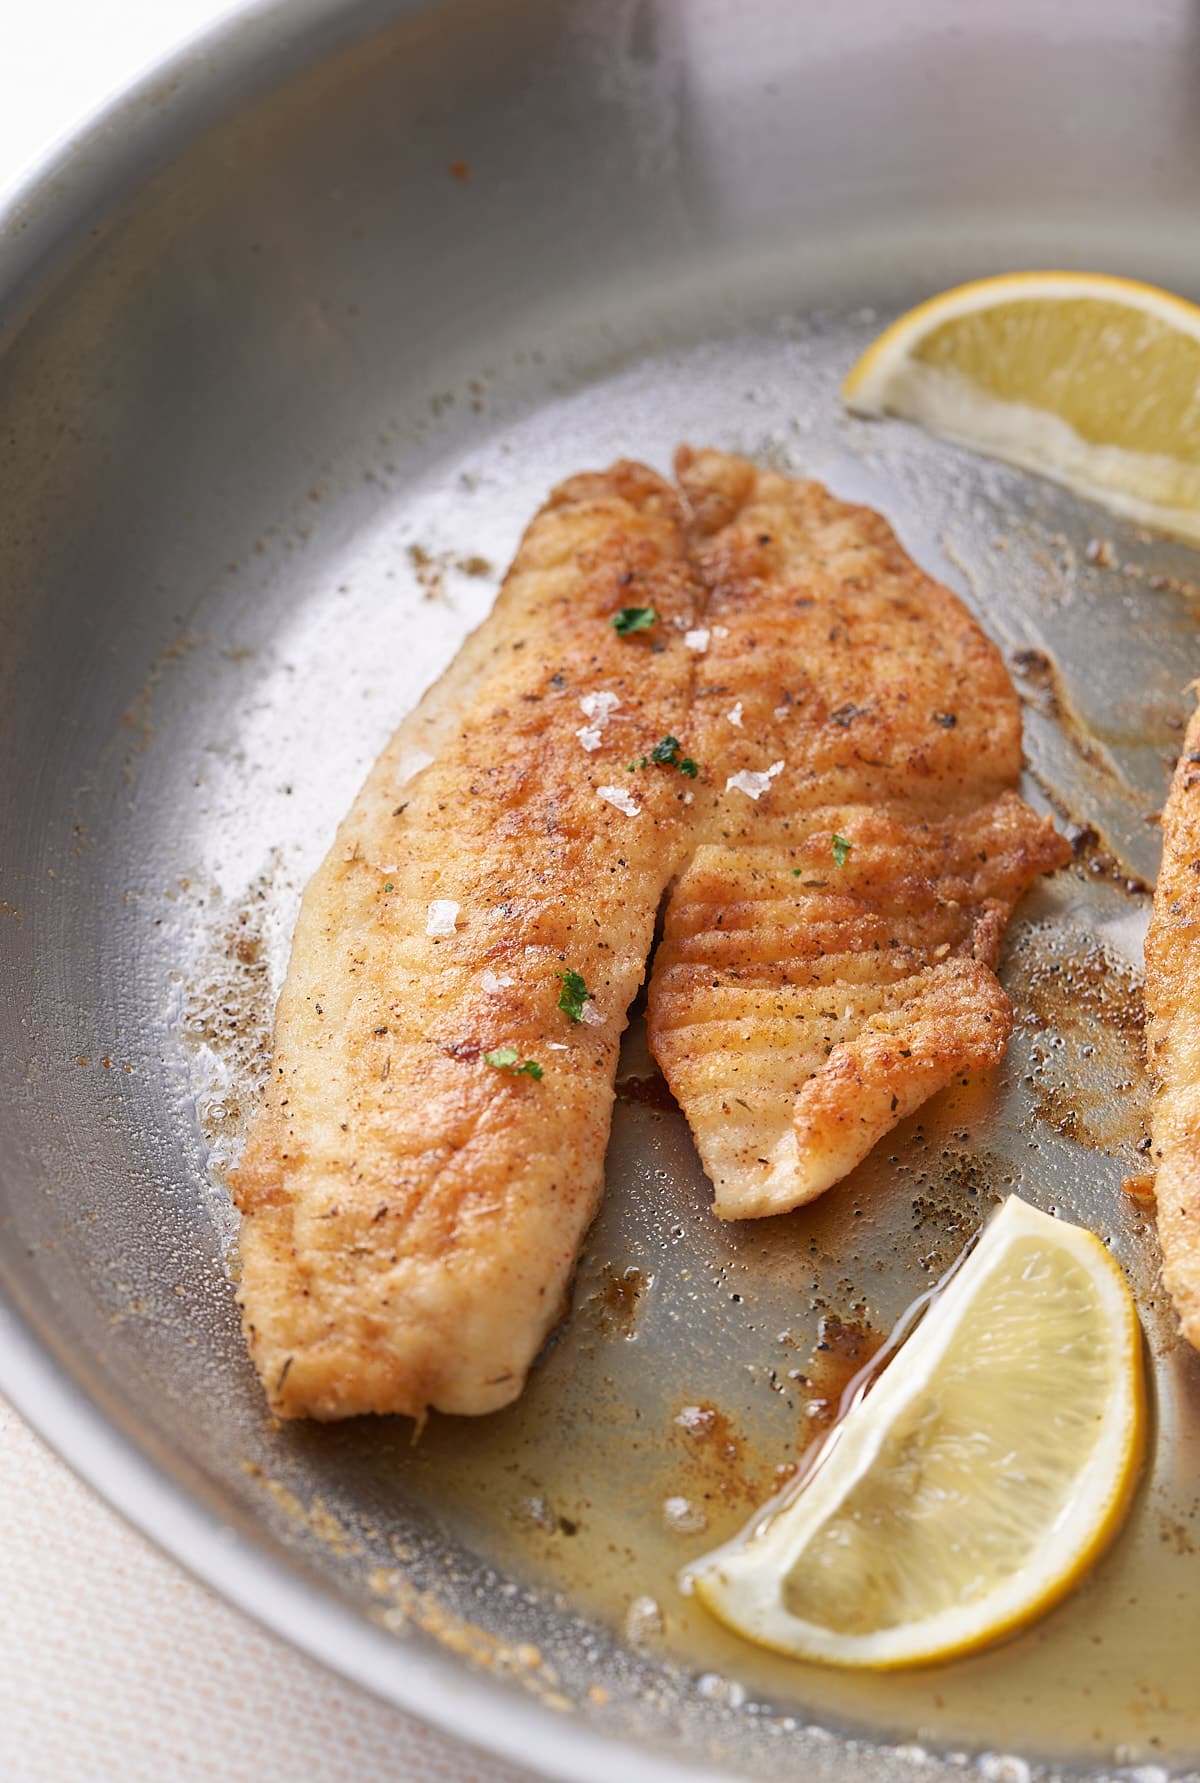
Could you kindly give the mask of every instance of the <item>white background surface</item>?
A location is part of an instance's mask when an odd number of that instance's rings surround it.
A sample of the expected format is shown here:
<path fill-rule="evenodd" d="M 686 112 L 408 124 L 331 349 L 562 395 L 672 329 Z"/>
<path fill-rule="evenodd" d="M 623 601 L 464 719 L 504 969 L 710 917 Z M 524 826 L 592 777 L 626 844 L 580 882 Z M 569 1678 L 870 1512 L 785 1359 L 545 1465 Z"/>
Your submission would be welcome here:
<path fill-rule="evenodd" d="M 342 1684 L 267 1636 L 159 1555 L 92 1497 L 0 1400 L 0 1780 L 9 1783 L 168 1783 L 178 1778 L 265 1783 L 408 1783 L 514 1783 L 523 1773 L 480 1756 Z M 51 147 L 162 56 L 238 7 L 229 0 L 0 0 L 0 202 Z"/>

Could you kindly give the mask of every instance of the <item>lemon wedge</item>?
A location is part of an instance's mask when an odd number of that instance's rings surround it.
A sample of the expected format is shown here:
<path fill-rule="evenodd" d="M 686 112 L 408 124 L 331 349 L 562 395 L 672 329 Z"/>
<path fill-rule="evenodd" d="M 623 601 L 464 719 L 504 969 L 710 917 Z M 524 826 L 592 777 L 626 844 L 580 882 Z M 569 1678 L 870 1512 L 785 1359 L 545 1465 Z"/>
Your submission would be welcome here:
<path fill-rule="evenodd" d="M 681 1579 L 718 1618 L 747 1639 L 798 1658 L 842 1666 L 890 1669 L 947 1659 L 977 1649 L 1030 1622 L 1058 1601 L 1098 1558 L 1116 1532 L 1130 1503 L 1143 1452 L 1145 1419 L 1141 1337 L 1135 1307 L 1121 1271 L 1095 1235 L 1042 1213 L 1015 1197 L 1008 1199 L 932 1300 L 920 1323 L 827 1438 L 814 1466 L 734 1542 L 691 1565 Z"/>
<path fill-rule="evenodd" d="M 852 411 L 869 415 L 892 413 L 917 422 L 932 432 L 1047 476 L 1140 522 L 1200 541 L 1200 307 L 1153 286 L 1102 274 L 1029 272 L 984 279 L 949 290 L 904 314 L 869 347 L 847 377 L 842 394 Z"/>

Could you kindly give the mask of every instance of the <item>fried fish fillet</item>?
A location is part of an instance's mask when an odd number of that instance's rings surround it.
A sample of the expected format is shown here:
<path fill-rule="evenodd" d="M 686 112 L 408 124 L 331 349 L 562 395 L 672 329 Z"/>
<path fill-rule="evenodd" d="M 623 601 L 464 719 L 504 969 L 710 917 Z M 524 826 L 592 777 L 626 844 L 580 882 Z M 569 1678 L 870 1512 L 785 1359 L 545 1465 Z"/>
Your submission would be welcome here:
<path fill-rule="evenodd" d="M 1162 817 L 1163 852 L 1145 950 L 1146 970 L 1145 988 L 1147 1056 L 1159 1085 L 1152 1109 L 1152 1155 L 1156 1164 L 1155 1198 L 1164 1281 L 1172 1297 L 1185 1338 L 1200 1349 L 1200 709 L 1191 718 Z"/>
<path fill-rule="evenodd" d="M 650 1045 L 689 1121 L 724 1219 L 779 1214 L 819 1195 L 860 1161 L 883 1134 L 964 1069 L 996 1063 L 1011 1032 L 1011 1007 L 995 976 L 1000 939 L 1014 904 L 1035 877 L 1069 857 L 1066 843 L 1013 792 L 1021 767 L 1020 705 L 1000 655 L 956 597 L 913 565 L 880 515 L 732 456 L 681 449 L 677 461 L 695 559 L 708 593 L 709 648 L 703 659 L 688 736 L 720 794 L 669 902 L 649 992 Z"/>
<path fill-rule="evenodd" d="M 644 971 L 661 894 L 690 847 L 692 783 L 673 769 L 626 772 L 667 734 L 685 734 L 695 661 L 682 636 L 695 619 L 699 588 L 687 557 L 678 496 L 653 472 L 625 462 L 560 486 L 529 527 L 492 613 L 385 749 L 304 896 L 277 1014 L 270 1082 L 233 1183 L 242 1219 L 240 1299 L 250 1351 L 277 1414 L 331 1419 L 364 1412 L 486 1412 L 513 1400 L 561 1307 L 578 1250 L 600 1196 L 619 1038 Z M 591 999 L 576 998 L 580 1021 L 559 1006 L 566 970 L 581 974 Z M 645 629 L 618 634 L 613 615 L 634 606 L 658 615 Z"/>

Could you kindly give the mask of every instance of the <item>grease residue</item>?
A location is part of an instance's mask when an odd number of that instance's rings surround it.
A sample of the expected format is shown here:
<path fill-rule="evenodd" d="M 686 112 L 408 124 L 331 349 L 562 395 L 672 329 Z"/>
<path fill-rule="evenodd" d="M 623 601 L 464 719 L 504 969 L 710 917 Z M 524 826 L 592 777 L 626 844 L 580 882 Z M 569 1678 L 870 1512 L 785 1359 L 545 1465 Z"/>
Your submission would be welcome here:
<path fill-rule="evenodd" d="M 416 1589 L 401 1570 L 378 1567 L 371 1572 L 368 1584 L 378 1603 L 374 1617 L 388 1630 L 399 1633 L 415 1626 L 442 1647 L 478 1667 L 516 1681 L 548 1708 L 565 1713 L 575 1706 L 561 1688 L 561 1680 L 555 1668 L 547 1662 L 538 1646 L 525 1641 L 511 1644 L 449 1610 L 432 1592 Z"/>
<path fill-rule="evenodd" d="M 673 1417 L 669 1436 L 678 1459 L 672 1473 L 675 1480 L 674 1492 L 692 1503 L 706 1505 L 754 1504 L 764 1493 L 755 1458 L 751 1456 L 745 1436 L 730 1415 L 708 1400 L 683 1403 Z"/>
<path fill-rule="evenodd" d="M 1150 1086 L 1144 1058 L 1142 979 L 1133 967 L 1092 934 L 1059 924 L 1035 923 L 1018 931 L 1009 955 L 1006 978 L 1019 1020 L 1031 1038 L 1027 1081 L 1036 1113 L 1064 1137 L 1109 1156 L 1132 1152 L 1143 1136 L 1148 1118 Z"/>
<path fill-rule="evenodd" d="M 130 740 L 122 771 L 126 783 L 131 784 L 135 777 L 135 758 L 148 749 L 154 734 L 153 708 L 156 691 L 164 676 L 181 662 L 193 648 L 206 641 L 202 636 L 182 634 L 161 651 L 152 663 L 142 684 L 122 716 L 122 726 Z"/>
<path fill-rule="evenodd" d="M 446 580 L 453 575 L 475 579 L 491 577 L 494 573 L 492 565 L 488 559 L 477 553 L 462 555 L 451 551 L 433 550 L 415 542 L 408 546 L 406 555 L 425 601 L 454 605 Z"/>
<path fill-rule="evenodd" d="M 279 928 L 281 862 L 274 857 L 269 869 L 253 880 L 238 903 L 229 904 L 216 889 L 201 893 L 187 881 L 181 882 L 181 895 L 194 901 L 206 939 L 181 990 L 180 1033 L 188 1052 L 189 1074 L 198 1123 L 208 1149 L 208 1173 L 213 1186 L 209 1202 L 225 1243 L 226 1265 L 233 1280 L 239 1267 L 235 1247 L 237 1220 L 228 1192 L 230 1173 L 240 1155 L 247 1125 L 260 1096 L 270 1065 L 272 1023 L 281 953 Z"/>
<path fill-rule="evenodd" d="M 184 989 L 182 1034 L 194 1053 L 199 1081 L 196 1096 L 200 1124 L 211 1150 L 212 1169 L 222 1180 L 269 1069 L 270 1027 L 273 1004 L 270 969 L 263 927 L 272 892 L 271 880 L 264 875 L 250 887 L 242 904 L 230 912 L 215 932 L 204 968 Z"/>
<path fill-rule="evenodd" d="M 819 1319 L 817 1339 L 811 1357 L 804 1370 L 796 1370 L 793 1377 L 805 1390 L 801 1441 L 823 1436 L 836 1420 L 845 1395 L 851 1384 L 876 1356 L 885 1342 L 885 1335 L 864 1322 L 844 1319 L 832 1312 L 827 1312 Z"/>
<path fill-rule="evenodd" d="M 618 1081 L 615 1087 L 617 1101 L 640 1105 L 663 1112 L 673 1112 L 677 1106 L 665 1079 L 661 1073 L 656 1072 L 647 1075 L 629 1076 Z"/>
<path fill-rule="evenodd" d="M 632 1264 L 622 1271 L 610 1263 L 605 1266 L 600 1287 L 589 1299 L 588 1306 L 602 1335 L 632 1339 L 635 1335 L 639 1304 L 654 1279 Z"/>

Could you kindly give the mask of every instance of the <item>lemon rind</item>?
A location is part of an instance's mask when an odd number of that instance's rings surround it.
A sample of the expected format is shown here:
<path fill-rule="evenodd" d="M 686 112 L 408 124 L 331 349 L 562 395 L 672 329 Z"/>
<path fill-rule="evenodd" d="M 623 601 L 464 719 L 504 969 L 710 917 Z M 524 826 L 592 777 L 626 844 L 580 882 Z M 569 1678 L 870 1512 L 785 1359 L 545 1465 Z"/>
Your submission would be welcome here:
<path fill-rule="evenodd" d="M 913 343 L 942 325 L 1010 301 L 1101 298 L 1116 299 L 1188 334 L 1200 343 L 1200 305 L 1158 287 L 1117 275 L 1059 271 L 1030 271 L 982 278 L 953 287 L 913 307 L 882 332 L 860 357 L 843 382 L 843 399 L 856 412 L 876 416 L 886 411 L 881 397 L 897 365 L 910 357 Z"/>

